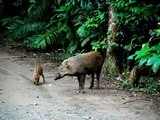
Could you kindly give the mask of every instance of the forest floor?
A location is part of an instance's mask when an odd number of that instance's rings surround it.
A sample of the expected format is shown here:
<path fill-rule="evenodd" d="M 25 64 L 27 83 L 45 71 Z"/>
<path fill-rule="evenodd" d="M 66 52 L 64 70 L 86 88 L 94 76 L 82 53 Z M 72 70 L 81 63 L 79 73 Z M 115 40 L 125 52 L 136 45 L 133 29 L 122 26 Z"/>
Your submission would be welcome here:
<path fill-rule="evenodd" d="M 0 40 L 0 120 L 160 120 L 160 96 L 154 96 L 140 92 L 130 92 L 126 90 L 118 89 L 112 86 L 108 79 L 102 77 L 100 84 L 100 89 L 94 89 L 92 90 L 88 89 L 91 79 L 87 77 L 85 86 L 86 88 L 86 93 L 77 94 L 78 84 L 78 80 L 74 77 L 65 77 L 57 81 L 54 81 L 54 77 L 57 71 L 58 67 L 60 63 L 52 61 L 50 55 L 45 53 L 35 53 L 31 52 L 27 53 L 20 44 L 12 45 Z M 40 81 L 41 84 L 37 86 L 33 84 L 32 80 L 32 76 L 34 68 L 38 63 L 41 63 L 44 69 L 44 74 L 46 78 L 46 82 L 44 85 L 42 82 L 42 77 Z"/>

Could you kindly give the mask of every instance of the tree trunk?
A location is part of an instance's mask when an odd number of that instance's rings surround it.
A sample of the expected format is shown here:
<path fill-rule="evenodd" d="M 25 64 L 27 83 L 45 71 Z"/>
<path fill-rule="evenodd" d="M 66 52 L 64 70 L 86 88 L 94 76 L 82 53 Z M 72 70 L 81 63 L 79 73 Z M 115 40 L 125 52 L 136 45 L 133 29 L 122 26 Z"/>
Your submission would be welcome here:
<path fill-rule="evenodd" d="M 113 77 L 112 73 L 115 73 L 117 77 L 117 73 L 120 73 L 121 75 L 122 71 L 122 65 L 121 60 L 120 58 L 124 59 L 122 58 L 124 57 L 120 56 L 121 51 L 120 51 L 121 49 L 118 44 L 117 45 L 119 39 L 118 39 L 116 35 L 117 31 L 117 27 L 118 29 L 117 24 L 115 18 L 115 14 L 113 6 L 110 6 L 109 9 L 109 14 L 108 29 L 108 40 L 107 38 L 108 42 L 107 55 L 107 61 L 108 63 L 106 64 L 110 65 L 106 68 L 108 69 L 112 69 L 107 71 L 111 71 L 111 74 Z M 112 3 L 115 0 L 111 0 Z M 112 67 L 112 68 L 110 67 L 111 65 Z"/>
<path fill-rule="evenodd" d="M 112 43 L 117 41 L 116 35 L 115 35 L 117 31 L 117 22 L 116 24 L 114 13 L 115 15 L 114 10 L 114 9 L 111 5 L 109 8 L 109 15 L 108 28 L 108 44 L 111 45 Z"/>

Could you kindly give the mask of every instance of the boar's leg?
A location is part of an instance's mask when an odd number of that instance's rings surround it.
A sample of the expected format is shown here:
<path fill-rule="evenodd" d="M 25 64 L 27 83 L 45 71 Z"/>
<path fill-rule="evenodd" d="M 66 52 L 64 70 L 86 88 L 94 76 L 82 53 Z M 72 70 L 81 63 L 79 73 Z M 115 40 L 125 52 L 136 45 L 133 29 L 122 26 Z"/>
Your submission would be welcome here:
<path fill-rule="evenodd" d="M 45 80 L 43 72 L 41 75 L 43 79 L 43 83 L 45 83 Z"/>
<path fill-rule="evenodd" d="M 79 89 L 77 93 L 80 93 L 82 90 L 82 93 L 86 93 L 85 92 L 84 88 L 85 80 L 86 75 L 84 74 L 80 75 L 77 75 L 78 80 L 79 84 Z"/>
<path fill-rule="evenodd" d="M 39 78 L 35 80 L 34 83 L 36 85 L 40 84 L 39 83 Z"/>
<path fill-rule="evenodd" d="M 91 74 L 92 79 L 89 89 L 92 89 L 94 86 L 94 73 Z"/>
<path fill-rule="evenodd" d="M 96 85 L 97 89 L 101 88 L 99 86 L 100 76 L 101 70 L 96 72 L 97 82 L 97 87 Z"/>

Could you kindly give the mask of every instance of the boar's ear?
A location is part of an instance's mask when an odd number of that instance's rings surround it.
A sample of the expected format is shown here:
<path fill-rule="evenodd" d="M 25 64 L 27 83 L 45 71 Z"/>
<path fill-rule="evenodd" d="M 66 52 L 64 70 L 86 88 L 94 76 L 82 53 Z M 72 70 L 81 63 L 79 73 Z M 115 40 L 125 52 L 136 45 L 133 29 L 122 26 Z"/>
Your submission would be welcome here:
<path fill-rule="evenodd" d="M 65 67 L 68 69 L 70 69 L 70 65 L 68 64 L 68 60 L 65 64 Z"/>
<path fill-rule="evenodd" d="M 66 60 L 65 64 L 65 67 L 68 68 L 68 62 Z"/>

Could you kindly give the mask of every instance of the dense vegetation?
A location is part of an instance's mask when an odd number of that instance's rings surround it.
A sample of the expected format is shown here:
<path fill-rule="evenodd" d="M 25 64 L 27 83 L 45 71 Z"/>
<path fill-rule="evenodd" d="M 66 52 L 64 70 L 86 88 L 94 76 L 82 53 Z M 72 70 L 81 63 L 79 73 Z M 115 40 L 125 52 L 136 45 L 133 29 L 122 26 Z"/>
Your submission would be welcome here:
<path fill-rule="evenodd" d="M 3 17 L 1 19 L 1 25 L 3 29 L 9 32 L 9 37 L 17 41 L 21 40 L 25 45 L 27 49 L 39 49 L 43 50 L 50 49 L 55 50 L 62 49 L 68 52 L 68 53 L 88 51 L 92 49 L 97 50 L 102 49 L 106 50 L 109 46 L 115 46 L 119 49 L 115 52 L 117 59 L 121 59 L 121 66 L 134 66 L 129 64 L 128 64 L 130 60 L 134 61 L 134 65 L 143 66 L 147 65 L 152 67 L 152 69 L 155 73 L 159 70 L 160 64 L 160 2 L 157 0 L 148 1 L 144 0 L 139 1 L 137 0 L 74 0 L 65 0 L 67 1 L 59 0 L 12 0 L 12 2 L 6 0 L 2 1 L 3 9 L 1 8 L 2 13 Z M 115 33 L 108 31 L 109 22 L 109 12 L 111 6 L 114 11 L 114 18 L 116 22 Z M 116 41 L 110 45 L 108 42 L 108 35 L 116 36 Z M 159 84 L 160 80 L 155 83 Z"/>

